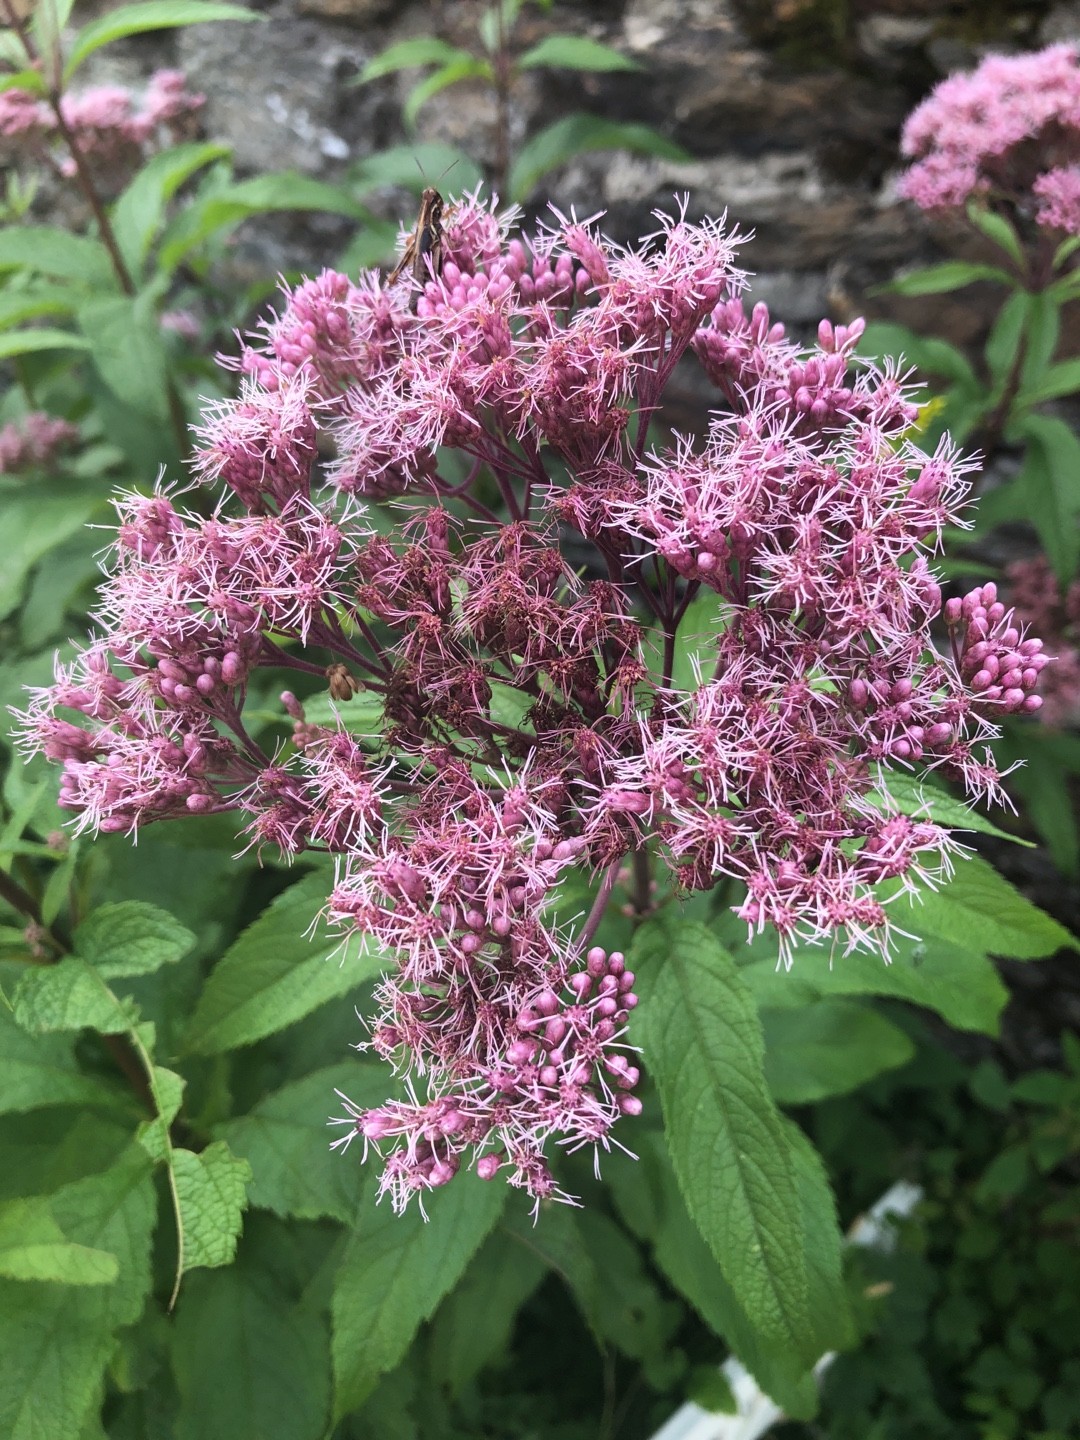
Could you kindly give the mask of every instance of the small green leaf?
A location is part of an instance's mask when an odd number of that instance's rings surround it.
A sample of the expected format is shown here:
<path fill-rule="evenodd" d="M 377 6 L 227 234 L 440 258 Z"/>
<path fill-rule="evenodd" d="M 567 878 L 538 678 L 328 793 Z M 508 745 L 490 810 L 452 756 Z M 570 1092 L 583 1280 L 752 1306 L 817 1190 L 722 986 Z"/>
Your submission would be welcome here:
<path fill-rule="evenodd" d="M 918 269 L 900 276 L 882 288 L 890 292 L 907 296 L 915 296 L 942 293 L 962 288 L 977 281 L 993 281 L 1013 286 L 1015 282 L 1012 276 L 998 267 L 962 261 L 948 261 Z"/>
<path fill-rule="evenodd" d="M 55 481 L 45 491 L 40 487 L 4 495 L 0 506 L 5 542 L 0 549 L 0 619 L 4 619 L 18 607 L 31 572 L 42 557 L 80 530 L 105 503 L 90 487 Z"/>
<path fill-rule="evenodd" d="M 215 967 L 204 986 L 185 1037 L 188 1051 L 208 1056 L 244 1046 L 284 1028 L 329 1000 L 346 994 L 381 970 L 379 956 L 341 955 L 343 940 L 320 926 L 313 937 L 310 932 L 326 902 L 329 879 L 319 871 L 287 889 L 235 941 Z"/>
<path fill-rule="evenodd" d="M 988 336 L 984 353 L 989 370 L 1000 388 L 1004 385 L 1014 363 L 1028 319 L 1032 297 L 1027 291 L 1015 290 L 1001 308 Z"/>
<path fill-rule="evenodd" d="M 10 330 L 0 334 L 0 359 L 14 358 L 22 355 L 53 350 L 85 350 L 90 348 L 89 342 L 83 337 L 73 332 L 50 328 L 35 328 L 23 330 Z"/>
<path fill-rule="evenodd" d="M 1005 252 L 1021 267 L 1026 263 L 1023 248 L 1015 229 L 1005 217 L 984 207 L 973 201 L 967 208 L 968 218 L 977 229 Z"/>
<path fill-rule="evenodd" d="M 1072 358 L 1050 366 L 1045 370 L 1037 384 L 1024 390 L 1018 397 L 1018 403 L 1034 405 L 1075 393 L 1080 390 L 1080 358 Z"/>
<path fill-rule="evenodd" d="M 74 932 L 74 949 L 106 979 L 149 973 L 163 965 L 176 962 L 191 949 L 196 937 L 165 911 L 144 902 L 128 901 L 99 907 Z"/>
<path fill-rule="evenodd" d="M 636 71 L 642 68 L 637 62 L 613 48 L 585 36 L 566 34 L 556 34 L 547 37 L 518 57 L 515 68 L 522 70 L 539 67 L 560 68 L 594 72 Z"/>
<path fill-rule="evenodd" d="M 426 1222 L 415 1202 L 404 1215 L 395 1215 L 387 1203 L 375 1206 L 375 1176 L 370 1176 L 364 1188 L 354 1231 L 349 1238 L 336 1275 L 332 1303 L 332 1349 L 335 1384 L 334 1415 L 338 1418 L 359 1406 L 371 1392 L 379 1376 L 400 1362 L 423 1320 L 429 1319 L 444 1296 L 451 1290 L 498 1219 L 507 1197 L 506 1187 L 464 1173 L 424 1201 L 430 1217 Z"/>
<path fill-rule="evenodd" d="M 465 58 L 446 64 L 416 85 L 410 92 L 403 107 L 403 118 L 407 127 L 414 127 L 419 112 L 428 101 L 443 90 L 464 80 L 478 78 L 493 81 L 493 71 L 489 61 L 466 54 Z"/>
<path fill-rule="evenodd" d="M 64 71 L 66 82 L 88 57 L 102 47 L 125 37 L 165 29 L 180 28 L 213 21 L 231 21 L 248 22 L 264 19 L 258 13 L 234 4 L 217 3 L 213 0 L 140 0 L 140 2 L 119 7 L 88 23 L 75 36 Z"/>
<path fill-rule="evenodd" d="M 1021 369 L 1021 389 L 1025 390 L 1038 384 L 1049 366 L 1057 347 L 1060 331 L 1060 307 L 1053 298 L 1044 291 L 1032 295 L 1028 311 L 1023 362 Z"/>
<path fill-rule="evenodd" d="M 418 195 L 431 181 L 429 177 L 447 176 L 446 182 L 453 193 L 460 194 L 476 187 L 482 180 L 482 172 L 463 151 L 441 141 L 415 144 L 405 144 L 381 149 L 357 162 L 350 170 L 350 191 L 358 196 L 373 190 L 393 186 L 408 190 Z"/>
<path fill-rule="evenodd" d="M 889 322 L 872 321 L 868 324 L 858 343 L 858 354 L 880 358 L 903 359 L 927 374 L 943 377 L 959 384 L 977 385 L 977 378 L 967 357 L 954 346 L 938 338 L 921 336 L 907 327 Z"/>
<path fill-rule="evenodd" d="M 157 420 L 166 420 L 169 415 L 166 353 L 159 321 L 150 294 L 121 296 L 92 299 L 79 307 L 78 315 L 79 325 L 90 344 L 94 365 L 102 379 L 114 395 L 140 413 Z"/>
<path fill-rule="evenodd" d="M 234 1156 L 223 1140 L 211 1144 L 198 1154 L 182 1148 L 172 1151 L 172 1162 L 182 1224 L 182 1273 L 197 1267 L 211 1268 L 229 1264 L 233 1260 L 242 1225 L 242 1213 L 246 1204 L 246 1184 L 252 1175 L 247 1162 Z"/>
<path fill-rule="evenodd" d="M 59 279 L 71 281 L 99 291 L 117 290 L 117 280 L 107 250 L 98 240 L 46 226 L 7 226 L 0 233 L 0 269 L 25 269 Z"/>
<path fill-rule="evenodd" d="M 580 154 L 598 150 L 625 150 L 631 153 L 657 156 L 676 161 L 686 161 L 689 157 L 686 151 L 648 126 L 607 121 L 590 114 L 579 113 L 567 116 L 546 127 L 531 138 L 520 150 L 511 169 L 509 181 L 510 199 L 519 202 L 527 199 L 543 176 Z"/>
<path fill-rule="evenodd" d="M 914 1046 L 905 1033 L 872 1009 L 853 1000 L 825 999 L 796 1008 L 760 1012 L 765 1039 L 765 1070 L 770 1089 L 778 1104 L 805 1105 L 831 1096 L 849 1093 L 876 1075 L 907 1063 L 914 1054 Z"/>
<path fill-rule="evenodd" d="M 686 1203 L 751 1324 L 770 1342 L 786 1344 L 799 1360 L 811 1365 L 818 1354 L 808 1303 L 809 1286 L 791 1148 L 765 1082 L 762 1034 L 754 1002 L 730 956 L 703 926 L 664 915 L 640 928 L 633 951 L 641 1003 L 636 1018 L 646 1062 L 660 1089 L 668 1146 Z"/>
<path fill-rule="evenodd" d="M 163 220 L 167 204 L 181 186 L 199 170 L 216 160 L 229 157 L 229 147 L 219 143 L 192 143 L 173 148 L 153 156 L 138 173 L 120 196 L 113 210 L 112 223 L 126 263 L 133 274 L 140 274 L 154 238 Z"/>
<path fill-rule="evenodd" d="M 456 63 L 474 58 L 470 52 L 433 36 L 420 36 L 391 45 L 370 60 L 352 83 L 363 86 L 373 80 L 404 69 L 417 68 L 433 64 L 444 65 Z"/>
<path fill-rule="evenodd" d="M 47 1197 L 19 1199 L 0 1204 L 0 1276 L 23 1281 L 53 1282 L 70 1285 L 104 1285 L 113 1283 L 118 1278 L 119 1266 L 115 1256 L 107 1252 L 71 1242 L 64 1235 L 54 1217 Z"/>

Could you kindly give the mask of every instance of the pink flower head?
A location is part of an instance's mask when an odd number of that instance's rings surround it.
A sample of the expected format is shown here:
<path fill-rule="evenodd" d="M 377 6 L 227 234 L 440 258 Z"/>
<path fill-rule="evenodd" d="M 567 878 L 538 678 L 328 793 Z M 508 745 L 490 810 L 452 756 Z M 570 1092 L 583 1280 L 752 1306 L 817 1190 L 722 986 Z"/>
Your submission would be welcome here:
<path fill-rule="evenodd" d="M 947 441 L 927 455 L 910 432 L 916 409 L 897 369 L 858 361 L 862 322 L 820 324 L 816 345 L 799 347 L 760 305 L 745 313 L 732 232 L 679 211 L 635 248 L 616 247 L 589 221 L 560 215 L 533 237 L 510 236 L 493 209 L 473 197 L 447 209 L 443 253 L 423 285 L 326 272 L 291 289 L 242 351 L 240 396 L 210 408 L 197 434 L 196 477 L 224 491 L 213 514 L 186 513 L 168 493 L 125 496 L 92 644 L 23 713 L 24 743 L 63 766 L 62 800 L 83 827 L 124 831 L 183 814 L 230 811 L 250 846 L 335 854 L 330 920 L 377 951 L 384 967 L 365 1044 L 401 1076 L 400 1090 L 372 1109 L 345 1102 L 342 1139 L 382 1158 L 382 1189 L 399 1208 L 471 1166 L 542 1198 L 562 1196 L 557 1151 L 611 1146 L 615 1122 L 640 1110 L 632 1043 L 633 979 L 621 954 L 593 941 L 629 853 L 650 850 L 681 890 L 710 888 L 724 875 L 739 888 L 735 910 L 753 933 L 769 928 L 786 963 L 808 942 L 888 953 L 894 924 L 884 896 L 947 879 L 956 847 L 947 830 L 888 801 L 887 771 L 943 771 L 973 795 L 999 795 L 1001 778 L 984 748 L 1004 715 L 1032 713 L 1046 656 L 987 586 L 945 605 L 929 560 L 946 525 L 963 524 L 970 466 Z M 686 358 L 698 358 L 721 406 L 704 440 L 660 439 L 665 386 Z M 676 680 L 677 631 L 695 598 L 710 591 L 717 605 L 690 679 Z M 567 918 L 566 894 L 583 872 L 598 892 L 585 917 Z"/>
<path fill-rule="evenodd" d="M 1006 203 L 1046 227 L 1079 234 L 1074 167 L 1080 159 L 1080 47 L 1064 42 L 1034 53 L 1012 56 L 990 55 L 971 73 L 950 75 L 907 117 L 900 147 L 914 162 L 900 179 L 899 192 L 925 210 L 961 209 L 973 196 Z"/>

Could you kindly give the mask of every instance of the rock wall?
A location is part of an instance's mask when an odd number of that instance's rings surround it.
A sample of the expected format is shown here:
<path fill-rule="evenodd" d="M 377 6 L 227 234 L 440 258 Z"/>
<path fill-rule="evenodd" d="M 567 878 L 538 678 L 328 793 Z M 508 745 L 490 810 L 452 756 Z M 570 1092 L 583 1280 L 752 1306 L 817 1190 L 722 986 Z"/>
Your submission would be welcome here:
<path fill-rule="evenodd" d="M 573 30 L 613 44 L 642 64 L 642 74 L 583 75 L 534 71 L 514 90 L 514 143 L 561 113 L 583 108 L 654 126 L 694 156 L 688 164 L 611 153 L 583 157 L 548 179 L 529 207 L 540 212 L 549 194 L 583 214 L 606 208 L 608 233 L 627 239 L 650 230 L 649 211 L 686 192 L 691 216 L 727 210 L 733 222 L 755 236 L 742 255 L 754 276 L 753 293 L 797 329 L 827 314 L 840 321 L 860 312 L 899 318 L 967 344 L 978 338 L 990 314 L 976 287 L 954 297 L 903 301 L 871 292 L 901 268 L 933 259 L 951 239 L 893 194 L 898 132 L 905 115 L 943 73 L 973 64 L 986 49 L 1019 50 L 1080 34 L 1080 4 L 1050 5 L 1030 0 L 596 0 L 555 5 L 548 14 L 526 3 L 516 38 L 525 45 L 553 30 Z M 480 0 L 398 3 L 394 0 L 271 0 L 259 26 L 215 25 L 139 38 L 113 50 L 94 78 L 132 78 L 161 64 L 179 64 L 206 95 L 205 131 L 232 144 L 241 172 L 294 167 L 325 179 L 343 179 L 353 161 L 404 139 L 400 103 L 417 76 L 393 76 L 359 89 L 350 83 L 364 64 L 393 40 L 434 32 L 456 44 L 474 44 Z M 247 226 L 237 256 L 248 275 L 331 264 L 348 236 L 348 227 L 325 216 Z M 471 83 L 442 92 L 422 110 L 416 139 L 450 140 L 490 167 L 494 153 L 495 109 L 486 88 Z M 399 192 L 378 201 L 389 216 L 407 213 L 410 201 Z"/>

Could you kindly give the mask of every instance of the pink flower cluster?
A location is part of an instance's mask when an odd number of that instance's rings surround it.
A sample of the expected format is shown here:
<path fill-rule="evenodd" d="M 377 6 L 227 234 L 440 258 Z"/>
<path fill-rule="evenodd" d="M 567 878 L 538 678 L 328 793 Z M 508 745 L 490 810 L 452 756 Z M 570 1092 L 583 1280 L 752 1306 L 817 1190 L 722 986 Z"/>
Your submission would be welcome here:
<path fill-rule="evenodd" d="M 942 770 L 976 795 L 999 792 L 999 777 L 982 746 L 1003 714 L 1035 710 L 1042 658 L 986 587 L 944 610 L 952 648 L 939 654 L 930 639 L 943 599 L 925 555 L 961 513 L 969 465 L 945 444 L 928 456 L 907 435 L 915 411 L 896 375 L 853 360 L 861 325 L 821 326 L 815 347 L 798 348 L 760 306 L 745 316 L 732 236 L 720 224 L 667 217 L 637 249 L 619 249 L 587 223 L 565 218 L 525 241 L 472 197 L 448 210 L 440 270 L 419 287 L 327 272 L 287 293 L 282 310 L 240 355 L 241 395 L 209 412 L 198 435 L 197 476 L 226 494 L 211 518 L 184 512 L 167 493 L 125 498 L 97 638 L 24 715 L 27 742 L 64 765 L 62 800 L 86 827 L 132 832 L 158 818 L 229 810 L 244 816 L 249 842 L 294 855 L 315 846 L 339 857 L 328 914 L 388 957 L 369 1044 L 405 1075 L 406 1096 L 342 1118 L 346 1133 L 385 1155 L 383 1185 L 399 1207 L 470 1163 L 539 1197 L 557 1192 L 552 1147 L 607 1146 L 615 1120 L 639 1108 L 625 1031 L 635 1000 L 625 961 L 593 941 L 628 858 L 640 874 L 651 846 L 688 890 L 729 877 L 742 887 L 738 910 L 752 929 L 773 926 L 785 960 L 801 941 L 888 950 L 891 925 L 878 883 L 947 873 L 953 840 L 931 821 L 898 813 L 881 789 L 887 767 Z M 726 406 L 700 446 L 659 429 L 665 383 L 686 354 L 696 353 Z M 281 695 L 288 742 L 251 732 L 244 707 L 251 682 L 265 693 L 268 671 L 291 675 L 296 690 L 328 689 L 343 717 L 333 726 L 311 722 L 292 689 Z M 674 684 L 679 625 L 702 588 L 715 594 L 720 620 L 697 648 L 708 658 L 688 691 Z M 596 877 L 596 900 L 583 922 L 567 917 L 563 897 L 570 871 Z M 382 725 L 349 724 L 347 702 L 361 690 L 381 704 Z M 377 527 L 364 507 L 391 498 Z"/>
<path fill-rule="evenodd" d="M 902 152 L 915 161 L 900 179 L 899 192 L 926 210 L 961 208 L 973 196 L 1008 205 L 1045 228 L 1080 235 L 1080 48 L 1073 42 L 1052 45 L 1038 52 L 1013 56 L 990 55 L 971 73 L 948 76 L 909 116 L 902 134 Z"/>
<path fill-rule="evenodd" d="M 73 446 L 79 440 L 79 432 L 76 426 L 63 419 L 41 411 L 30 411 L 18 421 L 12 421 L 0 428 L 0 474 L 50 468 L 59 453 Z"/>
<path fill-rule="evenodd" d="M 139 164 L 147 151 L 159 142 L 171 143 L 190 137 L 194 118 L 205 102 L 205 97 L 189 91 L 183 71 L 162 69 L 152 75 L 140 100 L 124 86 L 104 85 L 65 95 L 60 99 L 60 112 L 81 155 L 93 165 L 98 178 L 104 182 L 122 183 Z M 0 92 L 0 135 L 26 149 L 50 155 L 59 148 L 61 126 L 50 104 L 27 91 L 13 88 Z M 73 175 L 76 163 L 69 154 L 56 161 L 61 174 Z"/>
<path fill-rule="evenodd" d="M 1064 591 L 1044 555 L 1013 562 L 1007 569 L 1006 576 L 1017 616 L 1024 624 L 1037 628 L 1053 655 L 1054 663 L 1047 673 L 1040 719 L 1050 726 L 1062 728 L 1080 723 L 1080 580 L 1074 580 Z"/>

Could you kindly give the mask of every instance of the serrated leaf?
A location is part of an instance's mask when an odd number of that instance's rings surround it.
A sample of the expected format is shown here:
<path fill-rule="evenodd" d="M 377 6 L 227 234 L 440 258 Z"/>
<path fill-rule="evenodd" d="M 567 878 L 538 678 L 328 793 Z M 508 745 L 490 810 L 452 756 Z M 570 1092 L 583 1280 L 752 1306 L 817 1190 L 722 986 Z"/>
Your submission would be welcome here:
<path fill-rule="evenodd" d="M 941 293 L 961 288 L 977 281 L 991 280 L 1011 286 L 1015 283 L 1012 276 L 998 267 L 956 260 L 921 268 L 899 276 L 883 288 L 891 292 L 907 296 L 915 296 Z"/>
<path fill-rule="evenodd" d="M 1063 926 L 1033 904 L 978 856 L 959 863 L 952 878 L 937 891 L 921 890 L 914 902 L 907 904 L 900 897 L 890 908 L 895 921 L 918 935 L 941 939 L 963 948 L 1014 959 L 1031 959 L 1049 955 L 1061 948 L 1079 949 L 1078 941 Z"/>
<path fill-rule="evenodd" d="M 332 1349 L 335 1393 L 333 1414 L 338 1418 L 360 1405 L 371 1392 L 380 1376 L 400 1362 L 421 1323 L 432 1315 L 442 1298 L 452 1288 L 498 1219 L 507 1197 L 506 1187 L 468 1174 L 458 1176 L 446 1187 L 425 1198 L 430 1219 L 426 1223 L 415 1204 L 400 1217 L 386 1204 L 375 1206 L 375 1176 L 369 1176 L 358 1208 L 356 1229 L 347 1243 L 335 1280 L 332 1302 Z"/>
<path fill-rule="evenodd" d="M 258 13 L 234 4 L 217 3 L 213 0 L 142 0 L 138 3 L 119 7 L 90 22 L 77 33 L 70 50 L 64 73 L 66 82 L 88 57 L 102 47 L 125 37 L 165 29 L 180 28 L 213 21 L 233 21 L 248 22 L 263 19 Z"/>
<path fill-rule="evenodd" d="M 144 902 L 128 901 L 100 906 L 74 931 L 74 951 L 90 964 L 106 979 L 150 973 L 163 965 L 174 963 L 183 957 L 195 943 L 195 936 L 164 910 Z"/>
<path fill-rule="evenodd" d="M 131 1028 L 135 1013 L 130 1003 L 122 1002 L 111 991 L 100 974 L 81 957 L 70 956 L 53 965 L 33 969 L 23 976 L 13 996 L 13 1012 L 18 1023 L 33 1034 L 72 1031 L 87 1028 L 106 1034 L 123 1033 Z"/>
<path fill-rule="evenodd" d="M 634 1017 L 648 1069 L 660 1088 L 668 1146 L 686 1203 L 748 1319 L 767 1341 L 786 1344 L 800 1361 L 814 1362 L 817 1349 L 807 1303 L 809 1286 L 793 1162 L 782 1122 L 766 1087 L 762 1035 L 753 999 L 730 956 L 703 926 L 669 916 L 647 923 L 636 935 L 633 952 L 641 1004 Z"/>
<path fill-rule="evenodd" d="M 182 1274 L 196 1267 L 212 1268 L 229 1264 L 233 1260 L 242 1225 L 242 1213 L 246 1204 L 246 1183 L 252 1176 L 247 1162 L 234 1156 L 223 1140 L 211 1144 L 198 1154 L 184 1149 L 172 1150 L 172 1164 L 182 1226 Z"/>
<path fill-rule="evenodd" d="M 637 71 L 642 68 L 639 63 L 614 48 L 585 36 L 568 34 L 549 35 L 516 59 L 515 67 L 520 70 L 539 67 L 561 68 L 593 72 Z"/>
<path fill-rule="evenodd" d="M 107 250 L 99 241 L 52 227 L 44 226 L 7 226 L 0 233 L 0 269 L 26 269 L 58 279 L 72 281 L 98 291 L 117 290 L 117 281 Z"/>
<path fill-rule="evenodd" d="M 951 830 L 967 830 L 994 835 L 1018 845 L 1031 848 L 1033 842 L 1005 831 L 964 803 L 938 787 L 899 770 L 887 770 L 879 774 L 879 786 L 885 790 L 901 813 L 917 817 L 928 817 L 936 823 Z M 883 803 L 876 792 L 870 792 L 866 798 L 876 806 Z"/>
<path fill-rule="evenodd" d="M 112 214 L 112 222 L 118 243 L 130 271 L 137 276 L 141 272 L 155 236 L 163 220 L 167 204 L 185 182 L 199 170 L 216 160 L 228 157 L 231 153 L 228 146 L 218 143 L 196 142 L 175 147 L 153 156 L 128 185 L 117 201 Z"/>
<path fill-rule="evenodd" d="M 105 1251 L 73 1243 L 66 1238 L 53 1216 L 48 1197 L 37 1196 L 0 1203 L 0 1275 L 15 1280 L 60 1283 L 70 1285 L 101 1285 L 113 1283 L 118 1278 L 119 1266 L 115 1256 Z"/>
<path fill-rule="evenodd" d="M 329 1340 L 327 1322 L 315 1309 L 297 1302 L 268 1270 L 241 1262 L 225 1270 L 193 1276 L 179 1303 L 172 1340 L 172 1358 L 180 1400 L 175 1432 L 176 1440 L 319 1440 L 326 1433 L 329 1399 Z"/>
<path fill-rule="evenodd" d="M 607 121 L 590 114 L 572 114 L 554 122 L 536 134 L 521 148 L 511 168 L 509 183 L 510 199 L 519 202 L 526 199 L 544 175 L 578 155 L 595 150 L 621 150 L 679 161 L 690 159 L 686 151 L 648 126 Z"/>
<path fill-rule="evenodd" d="M 321 871 L 302 880 L 281 894 L 226 952 L 205 983 L 185 1037 L 186 1048 L 194 1054 L 213 1055 L 244 1046 L 284 1028 L 332 998 L 342 996 L 381 970 L 379 957 L 353 954 L 338 958 L 343 941 L 320 924 L 313 935 L 309 934 L 327 900 L 328 878 Z"/>
<path fill-rule="evenodd" d="M 760 1012 L 766 1047 L 765 1070 L 771 1092 L 779 1104 L 800 1105 L 851 1092 L 879 1073 L 906 1064 L 915 1053 L 912 1042 L 903 1031 L 870 1008 L 853 1000 L 823 999 L 804 1006 Z"/>
<path fill-rule="evenodd" d="M 361 85 L 403 69 L 416 68 L 432 64 L 443 65 L 464 59 L 473 58 L 470 52 L 433 36 L 418 36 L 391 45 L 372 58 L 355 79 L 353 83 Z"/>
<path fill-rule="evenodd" d="M 120 1269 L 116 1283 L 96 1286 L 32 1285 L 0 1280 L 0 1351 L 4 1358 L 4 1384 L 0 1388 L 0 1433 L 8 1440 L 80 1440 L 84 1425 L 99 1402 L 104 1370 L 115 1348 L 114 1331 L 138 1321 L 150 1286 L 150 1246 L 156 1207 L 149 1161 L 132 1146 L 108 1171 L 63 1187 L 51 1197 L 52 1213 L 69 1241 L 114 1255 Z"/>
<path fill-rule="evenodd" d="M 362 690 L 347 702 L 337 702 L 325 691 L 304 699 L 305 718 L 308 723 L 325 726 L 331 729 L 341 728 L 356 736 L 363 738 L 381 736 L 384 728 L 384 698 L 373 691 Z"/>
<path fill-rule="evenodd" d="M 233 1153 L 246 1159 L 251 1166 L 250 1205 L 308 1221 L 327 1217 L 345 1222 L 356 1212 L 361 1174 L 354 1157 L 331 1151 L 326 1118 L 339 1109 L 338 1090 L 365 1107 L 381 1103 L 386 1097 L 388 1074 L 384 1065 L 351 1061 L 318 1070 L 262 1099 L 250 1113 L 219 1125 L 215 1133 L 227 1141 Z"/>

